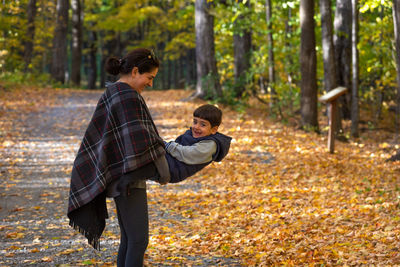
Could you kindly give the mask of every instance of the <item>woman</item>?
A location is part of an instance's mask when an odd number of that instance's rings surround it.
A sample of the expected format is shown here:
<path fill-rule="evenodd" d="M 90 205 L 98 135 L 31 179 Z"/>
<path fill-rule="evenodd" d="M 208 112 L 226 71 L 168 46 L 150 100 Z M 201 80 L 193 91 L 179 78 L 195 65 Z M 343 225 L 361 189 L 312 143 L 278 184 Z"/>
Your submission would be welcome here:
<path fill-rule="evenodd" d="M 169 182 L 169 175 L 168 164 L 165 158 L 164 144 L 158 133 L 145 102 L 141 95 L 144 89 L 151 86 L 159 68 L 159 61 L 150 50 L 142 48 L 134 50 L 124 57 L 120 59 L 113 57 L 109 58 L 106 63 L 106 69 L 109 73 L 120 77 L 118 81 L 108 85 L 98 103 L 95 111 L 84 136 L 73 166 L 69 199 L 68 216 L 70 220 L 70 225 L 85 235 L 92 246 L 99 250 L 99 239 L 105 227 L 105 220 L 108 216 L 106 204 L 106 197 L 113 197 L 116 204 L 119 224 L 121 232 L 121 239 L 117 262 L 118 267 L 143 266 L 143 257 L 148 244 L 148 216 L 146 186 L 145 179 L 153 178 L 163 184 Z"/>

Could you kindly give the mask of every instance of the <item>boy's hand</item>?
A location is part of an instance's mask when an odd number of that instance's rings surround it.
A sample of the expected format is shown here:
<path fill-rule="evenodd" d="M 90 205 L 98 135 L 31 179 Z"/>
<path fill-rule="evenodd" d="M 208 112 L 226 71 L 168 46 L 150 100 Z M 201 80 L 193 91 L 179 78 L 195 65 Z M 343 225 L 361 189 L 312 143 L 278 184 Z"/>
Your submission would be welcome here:
<path fill-rule="evenodd" d="M 168 184 L 170 181 L 170 176 L 166 177 L 159 177 L 159 179 L 157 181 L 159 184 L 164 185 Z"/>

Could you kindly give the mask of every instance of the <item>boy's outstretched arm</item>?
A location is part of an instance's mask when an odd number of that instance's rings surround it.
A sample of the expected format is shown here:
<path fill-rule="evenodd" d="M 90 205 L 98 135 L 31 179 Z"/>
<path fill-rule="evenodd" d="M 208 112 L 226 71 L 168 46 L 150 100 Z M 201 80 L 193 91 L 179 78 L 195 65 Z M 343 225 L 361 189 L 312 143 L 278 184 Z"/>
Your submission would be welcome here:
<path fill-rule="evenodd" d="M 204 140 L 189 146 L 184 146 L 177 143 L 173 141 L 167 143 L 165 148 L 167 153 L 168 153 L 173 157 L 180 161 L 190 165 L 197 164 L 207 163 L 211 161 L 213 155 L 216 151 L 217 147 L 216 143 L 212 140 Z"/>

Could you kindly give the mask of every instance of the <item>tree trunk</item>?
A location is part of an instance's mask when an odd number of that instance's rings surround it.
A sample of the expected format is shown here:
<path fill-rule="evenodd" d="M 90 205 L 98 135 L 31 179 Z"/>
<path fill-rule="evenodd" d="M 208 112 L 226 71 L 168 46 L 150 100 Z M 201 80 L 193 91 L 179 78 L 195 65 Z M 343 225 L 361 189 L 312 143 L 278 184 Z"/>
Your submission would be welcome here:
<path fill-rule="evenodd" d="M 115 38 L 110 40 L 107 40 L 106 36 L 112 35 L 115 33 L 109 32 L 100 32 L 100 35 L 95 37 L 100 37 L 98 42 L 100 49 L 99 53 L 101 54 L 100 78 L 100 88 L 104 88 L 107 81 L 114 82 L 117 80 L 117 77 L 113 75 L 108 74 L 105 70 L 105 64 L 109 56 L 118 56 L 116 53 L 116 43 Z M 83 50 L 87 50 L 90 45 L 90 38 L 92 38 L 90 34 L 88 34 L 88 42 L 85 42 L 85 49 Z M 87 68 L 89 64 L 85 62 L 85 72 L 88 77 L 88 72 Z M 88 58 L 85 55 L 84 59 Z"/>
<path fill-rule="evenodd" d="M 195 0 L 195 20 L 196 42 L 196 57 L 197 75 L 196 92 L 193 97 L 204 98 L 208 92 L 221 98 L 222 94 L 221 87 L 219 81 L 219 76 L 217 70 L 215 55 L 214 38 L 214 17 L 209 13 L 209 9 L 212 3 L 205 0 Z"/>
<path fill-rule="evenodd" d="M 400 28 L 400 0 L 393 0 L 393 11 L 394 31 L 395 39 L 396 55 L 397 77 L 397 97 L 396 118 L 396 132 L 398 136 L 400 132 L 400 32 L 399 34 Z"/>
<path fill-rule="evenodd" d="M 27 8 L 27 29 L 24 52 L 25 72 L 29 71 L 32 67 L 30 66 L 33 54 L 34 40 L 35 31 L 35 27 L 34 23 L 37 9 L 36 4 L 36 0 L 29 0 Z"/>
<path fill-rule="evenodd" d="M 106 43 L 104 40 L 104 34 L 103 32 L 99 32 L 99 43 L 98 41 L 99 47 L 99 52 L 101 60 L 100 61 L 100 83 L 99 88 L 103 88 L 105 87 L 106 77 L 105 67 L 105 63 L 107 59 L 106 51 L 107 51 Z"/>
<path fill-rule="evenodd" d="M 374 106 L 376 107 L 374 111 L 375 117 L 375 124 L 376 126 L 378 122 L 381 118 L 382 112 L 382 107 L 384 96 L 384 88 L 380 83 L 380 79 L 376 78 L 375 79 L 375 96 L 376 102 L 375 100 Z M 384 11 L 385 7 L 382 5 L 380 8 L 380 18 L 382 22 L 384 18 Z M 378 56 L 378 61 L 380 66 L 383 66 L 383 56 L 381 52 Z M 377 71 L 376 76 L 379 77 L 383 77 L 384 73 L 383 68 L 381 68 Z M 380 31 L 379 36 L 380 41 L 382 44 L 385 40 L 384 39 L 383 33 L 384 32 Z M 365 92 L 361 92 L 362 94 Z"/>
<path fill-rule="evenodd" d="M 196 49 L 194 48 L 190 50 L 190 55 L 188 64 L 191 66 L 190 69 L 191 84 L 195 87 L 196 86 L 197 76 L 197 71 L 196 54 Z"/>
<path fill-rule="evenodd" d="M 336 9 L 334 26 L 335 28 L 334 42 L 335 50 L 336 72 L 338 86 L 342 86 L 351 89 L 351 20 L 352 13 L 351 6 L 351 1 L 347 0 L 336 0 Z M 351 100 L 350 98 L 350 94 L 346 94 L 346 95 L 340 98 L 340 102 L 341 116 L 346 119 L 350 119 L 350 111 L 349 104 Z"/>
<path fill-rule="evenodd" d="M 100 75 L 100 88 L 104 88 L 106 83 L 106 79 L 105 64 L 107 59 L 103 54 L 101 57 Z"/>
<path fill-rule="evenodd" d="M 178 87 L 179 89 L 183 89 L 185 88 L 185 84 L 184 61 L 184 57 L 180 57 L 178 61 L 178 69 L 177 73 L 179 74 L 178 77 Z"/>
<path fill-rule="evenodd" d="M 96 57 L 97 53 L 97 33 L 93 31 L 92 31 L 90 32 L 89 33 L 89 53 L 88 80 L 88 89 L 96 89 L 97 71 Z"/>
<path fill-rule="evenodd" d="M 237 21 L 243 20 L 245 16 L 241 15 L 236 19 L 235 24 L 236 28 L 237 28 L 233 37 L 234 61 L 235 88 L 235 96 L 240 98 L 245 91 L 245 87 L 248 83 L 247 76 L 248 71 L 250 67 L 251 45 L 251 32 L 247 27 L 243 29 L 244 27 L 238 28 Z M 248 8 L 250 8 L 250 1 L 247 1 L 246 6 Z M 239 0 L 238 2 L 242 3 L 244 0 Z"/>
<path fill-rule="evenodd" d="M 117 32 L 115 37 L 116 47 L 115 45 L 115 50 L 114 54 L 118 56 L 118 57 L 122 57 L 123 55 L 123 48 L 121 40 L 121 32 Z"/>
<path fill-rule="evenodd" d="M 333 42 L 333 26 L 331 6 L 331 0 L 320 0 L 321 25 L 322 37 L 323 58 L 324 76 L 324 87 L 325 93 L 337 87 L 336 65 L 335 56 L 335 52 Z M 337 118 L 334 120 L 336 125 L 332 126 L 336 136 L 342 131 L 341 117 L 339 117 L 339 110 L 337 108 L 334 115 Z M 327 105 L 329 109 L 330 105 Z"/>
<path fill-rule="evenodd" d="M 192 87 L 192 86 L 196 84 L 196 60 L 195 49 L 190 49 L 187 54 L 184 60 L 185 64 L 186 76 L 185 74 L 186 82 L 186 86 Z"/>
<path fill-rule="evenodd" d="M 167 71 L 168 69 L 167 76 L 167 89 L 172 89 L 172 67 L 171 60 L 168 59 L 167 62 Z"/>
<path fill-rule="evenodd" d="M 72 48 L 71 55 L 72 59 L 71 66 L 71 80 L 75 85 L 79 86 L 81 79 L 81 73 L 82 51 L 82 33 L 83 15 L 83 11 L 82 0 L 71 0 L 72 18 Z"/>
<path fill-rule="evenodd" d="M 179 86 L 179 79 L 180 73 L 179 64 L 180 66 L 179 62 L 179 58 L 174 60 L 174 88 L 177 89 L 182 89 Z"/>
<path fill-rule="evenodd" d="M 164 90 L 168 89 L 168 70 L 166 64 L 166 60 L 163 60 L 162 63 L 162 68 L 160 68 L 161 72 L 161 81 L 162 87 Z"/>
<path fill-rule="evenodd" d="M 271 0 L 266 0 L 265 4 L 266 8 L 266 20 L 268 32 L 267 36 L 268 44 L 268 73 L 269 83 L 270 93 L 273 98 L 272 97 L 273 100 L 275 95 L 276 97 L 276 92 L 274 87 L 275 85 L 275 78 L 274 57 L 274 46 L 272 30 L 272 5 Z"/>
<path fill-rule="evenodd" d="M 324 72 L 324 90 L 327 92 L 337 87 L 336 76 L 336 71 L 335 56 L 333 42 L 333 28 L 331 6 L 331 0 L 320 0 L 321 25 L 322 31 L 322 40 Z"/>
<path fill-rule="evenodd" d="M 359 136 L 358 126 L 359 122 L 359 106 L 358 102 L 359 98 L 358 95 L 359 73 L 359 62 L 357 45 L 358 43 L 358 0 L 351 0 L 352 8 L 352 67 L 352 87 L 351 116 L 351 134 L 354 138 Z"/>
<path fill-rule="evenodd" d="M 57 0 L 57 10 L 55 30 L 53 40 L 52 64 L 51 65 L 51 74 L 52 78 L 64 84 L 65 80 L 65 75 L 67 64 L 67 42 L 68 24 L 68 20 L 69 0 Z"/>
<path fill-rule="evenodd" d="M 304 130 L 310 128 L 315 131 L 318 131 L 317 97 L 316 67 L 316 62 L 315 33 L 314 29 L 315 25 L 314 16 L 314 0 L 300 0 L 300 16 L 301 38 L 300 56 L 301 78 L 301 123 Z"/>
<path fill-rule="evenodd" d="M 292 99 L 293 93 L 293 88 L 295 83 L 293 69 L 294 61 L 293 57 L 291 53 L 288 53 L 287 58 L 286 56 L 287 62 L 287 64 L 285 64 L 285 68 L 287 73 L 287 79 L 289 86 L 290 90 L 289 91 L 289 99 Z M 285 23 L 285 44 L 286 48 L 288 51 L 292 51 L 292 42 L 289 40 L 292 35 L 293 30 L 291 25 L 292 11 L 291 7 L 288 7 L 287 20 Z M 293 112 L 293 101 L 289 101 L 289 109 L 292 114 Z"/>

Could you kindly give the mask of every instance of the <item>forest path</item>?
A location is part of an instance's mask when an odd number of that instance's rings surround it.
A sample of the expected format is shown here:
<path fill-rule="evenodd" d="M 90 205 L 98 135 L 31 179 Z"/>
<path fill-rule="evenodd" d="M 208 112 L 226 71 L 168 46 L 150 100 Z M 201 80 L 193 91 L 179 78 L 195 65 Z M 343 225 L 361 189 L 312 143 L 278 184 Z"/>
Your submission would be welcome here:
<path fill-rule="evenodd" d="M 86 239 L 69 226 L 66 215 L 71 167 L 82 137 L 102 91 L 69 91 L 68 93 L 60 91 L 51 96 L 49 100 L 39 99 L 42 103 L 21 104 L 4 108 L 0 123 L 6 131 L 0 133 L 4 140 L 0 150 L 0 173 L 2 178 L 0 184 L 0 232 L 3 236 L 0 245 L 0 266 L 76 266 L 80 265 L 109 266 L 115 265 L 119 239 L 119 229 L 113 200 L 108 201 L 110 219 L 107 220 L 107 225 L 101 241 L 101 252 L 96 251 L 88 245 Z M 154 197 L 153 190 L 171 191 L 200 190 L 201 185 L 193 181 L 189 181 L 184 184 L 162 187 L 154 183 L 149 182 L 149 208 L 151 225 L 173 223 L 174 219 L 182 222 L 186 219 L 163 210 L 163 197 Z M 184 262 L 196 262 L 201 265 L 220 265 L 239 266 L 237 260 L 222 257 L 181 255 L 174 254 L 170 259 L 165 255 L 165 262 L 161 261 L 151 255 L 157 255 L 157 242 L 150 242 L 149 249 L 150 253 L 145 262 L 150 266 L 167 266 Z M 163 133 L 173 126 L 163 125 L 163 120 L 156 120 L 163 114 L 153 113 L 159 128 Z M 38 105 L 33 109 L 25 108 L 33 105 Z M 150 111 L 157 110 L 150 105 Z"/>

